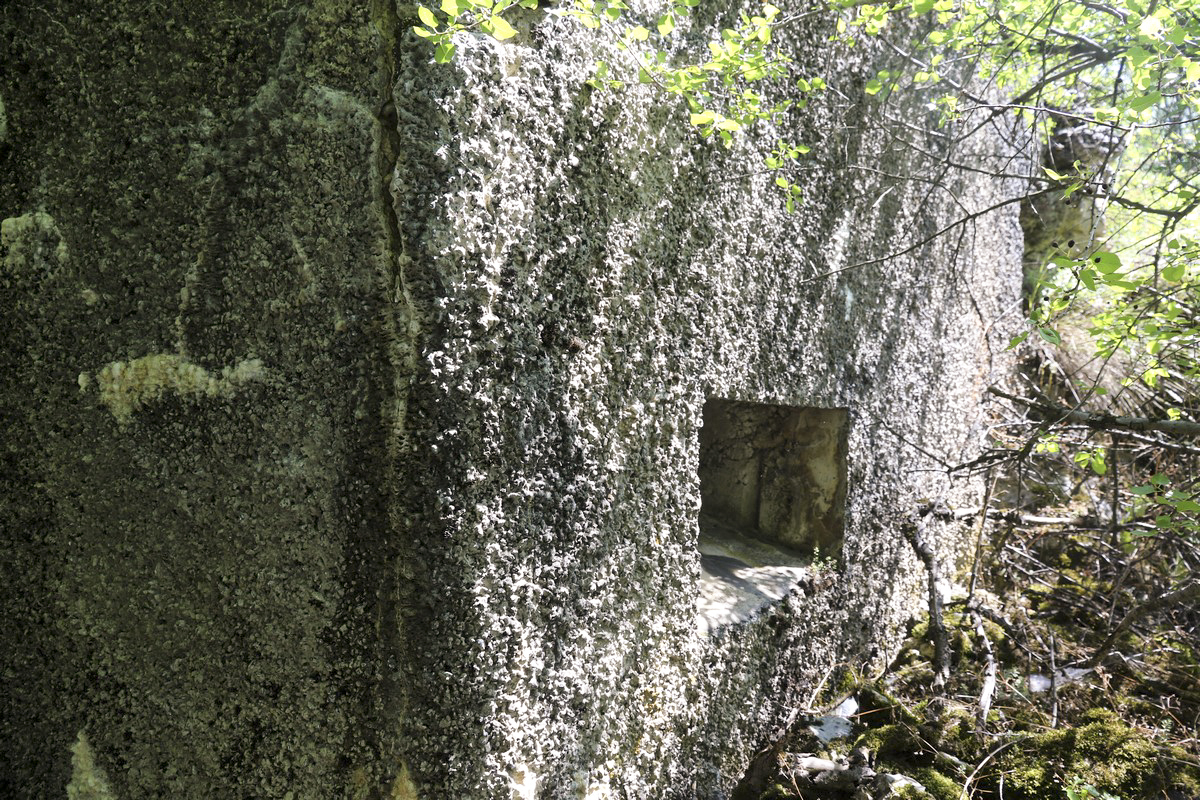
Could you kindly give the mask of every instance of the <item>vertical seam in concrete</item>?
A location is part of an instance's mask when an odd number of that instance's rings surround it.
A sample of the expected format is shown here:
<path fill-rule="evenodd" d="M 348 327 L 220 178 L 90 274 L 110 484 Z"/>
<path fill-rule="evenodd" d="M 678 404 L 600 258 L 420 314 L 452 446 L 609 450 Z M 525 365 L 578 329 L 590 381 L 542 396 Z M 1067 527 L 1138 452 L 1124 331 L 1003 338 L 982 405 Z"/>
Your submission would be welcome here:
<path fill-rule="evenodd" d="M 387 241 L 387 251 L 392 289 L 391 301 L 395 306 L 395 312 L 388 317 L 390 340 L 396 385 L 389 422 L 389 452 L 394 457 L 406 448 L 407 438 L 405 420 L 408 389 L 416 364 L 415 334 L 418 328 L 416 310 L 407 286 L 405 268 L 411 262 L 396 213 L 392 184 L 397 168 L 401 149 L 394 93 L 397 66 L 396 49 L 401 23 L 390 0 L 373 0 L 371 14 L 379 36 L 378 101 L 375 111 L 377 124 L 376 159 L 377 199 Z"/>
<path fill-rule="evenodd" d="M 394 90 L 397 70 L 397 41 L 402 28 L 392 0 L 371 0 L 370 15 L 378 37 L 375 154 L 375 200 L 386 240 L 388 295 L 384 300 L 384 318 L 392 384 L 386 396 L 381 420 L 387 445 L 389 492 L 388 530 L 384 535 L 383 555 L 389 562 L 381 566 L 376 619 L 381 697 L 376 707 L 381 717 L 379 731 L 385 762 L 377 766 L 386 782 L 378 796 L 416 798 L 415 790 L 402 756 L 402 723 L 408 701 L 404 685 L 397 678 L 404 639 L 398 574 L 403 556 L 399 533 L 402 528 L 395 485 L 402 471 L 400 463 L 411 447 L 406 428 L 407 404 L 417 364 L 416 336 L 419 328 L 415 307 L 407 288 L 405 268 L 411 263 L 395 208 L 395 199 L 392 187 L 401 154 Z"/>

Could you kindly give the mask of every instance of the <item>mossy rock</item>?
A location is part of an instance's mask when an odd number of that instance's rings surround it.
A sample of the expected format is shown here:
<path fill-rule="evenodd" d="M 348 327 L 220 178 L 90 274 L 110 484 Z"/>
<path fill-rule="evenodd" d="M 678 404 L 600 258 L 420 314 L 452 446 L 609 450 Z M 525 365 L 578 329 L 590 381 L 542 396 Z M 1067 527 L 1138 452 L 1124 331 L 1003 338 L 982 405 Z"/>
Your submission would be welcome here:
<path fill-rule="evenodd" d="M 867 730 L 854 743 L 854 748 L 865 747 L 881 761 L 896 761 L 902 766 L 922 756 L 927 751 L 917 733 L 915 727 L 905 724 L 893 724 Z"/>
<path fill-rule="evenodd" d="M 861 687 L 856 696 L 860 706 L 859 717 L 870 724 L 882 724 L 889 725 L 899 723 L 915 725 L 921 722 L 920 717 L 908 708 L 905 703 L 897 699 L 876 684 Z"/>
<path fill-rule="evenodd" d="M 1195 786 L 1197 778 L 1195 769 L 1176 764 L 1164 765 L 1162 750 L 1143 734 L 1125 724 L 1112 712 L 1094 709 L 1082 715 L 1080 727 L 1051 731 L 1024 739 L 1004 753 L 997 761 L 998 770 L 1005 774 L 1005 796 L 1013 800 L 1038 800 L 1062 795 L 1062 786 L 1078 780 L 1127 799 L 1160 797 L 1167 788 Z"/>
<path fill-rule="evenodd" d="M 794 792 L 792 788 L 786 785 L 781 781 L 774 781 L 761 795 L 759 800 L 796 800 L 799 796 Z"/>
<path fill-rule="evenodd" d="M 935 800 L 958 800 L 961 796 L 962 785 L 935 769 L 927 767 L 913 769 L 910 774 L 912 778 L 927 788 L 925 794 Z"/>
<path fill-rule="evenodd" d="M 948 709 L 940 721 L 939 729 L 938 744 L 939 749 L 950 752 L 965 760 L 970 760 L 976 756 L 979 746 L 975 733 L 976 727 L 974 715 L 970 710 L 963 708 Z"/>

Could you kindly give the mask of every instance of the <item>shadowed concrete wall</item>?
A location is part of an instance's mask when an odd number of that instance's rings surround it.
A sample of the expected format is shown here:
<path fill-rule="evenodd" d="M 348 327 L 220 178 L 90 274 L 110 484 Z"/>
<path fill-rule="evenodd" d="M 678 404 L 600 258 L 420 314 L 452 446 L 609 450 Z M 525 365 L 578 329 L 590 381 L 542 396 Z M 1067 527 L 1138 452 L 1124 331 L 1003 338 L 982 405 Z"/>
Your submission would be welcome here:
<path fill-rule="evenodd" d="M 63 798 L 71 767 L 71 746 L 83 730 L 117 797 L 334 797 L 393 748 L 387 654 L 397 649 L 387 617 L 395 595 L 395 541 L 389 520 L 396 309 L 380 167 L 381 41 L 366 11 L 342 4 L 37 3 L 6 4 L 0 15 L 6 49 L 0 89 L 7 114 L 1 185 L 4 459 L 0 472 L 4 538 L 4 671 L 0 795 Z"/>
<path fill-rule="evenodd" d="M 825 75 L 834 88 L 788 122 L 813 151 L 804 164 L 805 207 L 786 215 L 749 143 L 728 152 L 697 141 L 674 106 L 643 87 L 603 94 L 583 85 L 598 51 L 593 35 L 543 12 L 527 12 L 511 44 L 463 37 L 455 64 L 437 66 L 410 30 L 413 9 L 377 2 L 160 4 L 128 1 L 90 10 L 77 3 L 9 2 L 0 11 L 6 65 L 0 76 L 0 307 L 4 307 L 0 520 L 4 537 L 0 793 L 15 797 L 291 797 L 720 797 L 759 747 L 834 664 L 876 657 L 891 643 L 919 585 L 916 564 L 889 520 L 923 496 L 968 500 L 977 487 L 949 484 L 929 468 L 970 455 L 978 443 L 980 391 L 1003 363 L 1000 315 L 1019 294 L 1020 235 L 1014 205 L 900 257 L 878 260 L 971 209 L 1004 199 L 1011 187 L 974 175 L 937 188 L 894 180 L 943 146 L 922 98 L 889 109 L 861 97 L 872 51 L 830 46 L 831 20 L 814 15 L 785 34 L 801 72 Z M 699 428 L 709 398 L 849 410 L 843 559 L 819 580 L 799 579 L 723 625 L 699 621 Z M 682 46 L 697 47 L 724 21 L 703 8 Z M 1006 156 L 986 128 L 972 142 L 975 164 Z"/>

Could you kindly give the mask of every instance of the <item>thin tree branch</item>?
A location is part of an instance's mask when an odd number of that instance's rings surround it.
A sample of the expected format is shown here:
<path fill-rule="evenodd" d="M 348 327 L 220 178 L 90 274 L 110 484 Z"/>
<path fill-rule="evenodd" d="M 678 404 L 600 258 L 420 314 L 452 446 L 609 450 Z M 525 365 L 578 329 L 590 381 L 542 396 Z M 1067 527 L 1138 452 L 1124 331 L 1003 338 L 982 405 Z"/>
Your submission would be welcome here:
<path fill-rule="evenodd" d="M 799 282 L 801 284 L 809 283 L 861 267 L 880 263 L 912 253 L 921 247 L 934 241 L 955 228 L 969 223 L 996 210 L 1054 191 L 1056 189 L 1044 189 L 1035 192 L 1007 199 L 994 204 L 978 211 L 967 214 L 948 224 L 934 233 L 917 241 L 908 247 L 883 256 L 859 262 L 812 276 Z"/>
<path fill-rule="evenodd" d="M 1082 411 L 1078 409 L 1069 409 L 1046 404 L 1009 394 L 990 386 L 987 391 L 991 394 L 1017 403 L 1046 415 L 1055 417 L 1058 422 L 1071 422 L 1081 424 L 1094 430 L 1154 431 L 1179 436 L 1200 436 L 1200 422 L 1112 415 L 1107 413 Z"/>
<path fill-rule="evenodd" d="M 1200 580 L 1193 578 L 1179 588 L 1162 594 L 1130 610 L 1083 666 L 1087 669 L 1093 669 L 1101 664 L 1116 641 L 1125 631 L 1142 617 L 1151 612 L 1200 597 Z"/>

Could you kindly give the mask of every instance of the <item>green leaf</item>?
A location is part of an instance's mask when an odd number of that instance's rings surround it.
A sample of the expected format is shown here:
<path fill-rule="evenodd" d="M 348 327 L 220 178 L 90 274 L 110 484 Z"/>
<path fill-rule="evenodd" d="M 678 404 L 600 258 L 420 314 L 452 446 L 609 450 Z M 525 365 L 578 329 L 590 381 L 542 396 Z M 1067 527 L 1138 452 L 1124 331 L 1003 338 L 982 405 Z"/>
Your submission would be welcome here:
<path fill-rule="evenodd" d="M 1186 265 L 1182 264 L 1177 264 L 1163 268 L 1161 273 L 1164 280 L 1173 283 L 1178 283 L 1183 279 L 1186 269 Z"/>
<path fill-rule="evenodd" d="M 1152 53 L 1139 46 L 1133 46 L 1126 51 L 1126 56 L 1134 68 L 1139 67 L 1152 57 Z"/>
<path fill-rule="evenodd" d="M 662 36 L 669 36 L 675 27 L 674 13 L 668 12 L 659 18 L 657 25 L 658 33 Z"/>
<path fill-rule="evenodd" d="M 1128 102 L 1129 107 L 1135 111 L 1139 112 L 1144 111 L 1153 106 L 1162 100 L 1162 93 L 1158 91 L 1153 91 L 1142 96 L 1130 99 Z"/>
<path fill-rule="evenodd" d="M 481 26 L 496 39 L 501 41 L 509 39 L 516 35 L 517 31 L 503 18 L 499 16 L 493 16 Z M 490 22 L 490 31 L 488 28 Z"/>
<path fill-rule="evenodd" d="M 1061 337 L 1054 329 L 1047 327 L 1039 327 L 1037 330 L 1041 338 L 1049 343 L 1057 346 L 1057 345 L 1061 344 Z"/>
<path fill-rule="evenodd" d="M 420 26 L 414 26 L 413 31 L 419 36 L 423 38 L 429 38 L 438 35 L 433 31 Z"/>
<path fill-rule="evenodd" d="M 1148 37 L 1153 38 L 1163 30 L 1163 25 L 1161 20 L 1153 16 L 1147 16 L 1141 22 L 1139 26 L 1139 32 Z"/>
<path fill-rule="evenodd" d="M 444 41 L 438 44 L 435 53 L 435 61 L 439 63 L 446 63 L 452 60 L 456 51 L 456 47 L 452 42 Z"/>
<path fill-rule="evenodd" d="M 866 93 L 873 96 L 881 91 L 883 87 L 882 82 L 877 78 L 873 78 L 867 82 L 865 89 Z"/>
<path fill-rule="evenodd" d="M 1006 350 L 1012 350 L 1027 339 L 1028 335 L 1028 332 L 1023 332 L 1012 337 L 1009 341 Z"/>
<path fill-rule="evenodd" d="M 423 5 L 418 7 L 418 16 L 425 25 L 432 29 L 436 29 L 438 26 L 438 22 L 433 12 Z"/>
<path fill-rule="evenodd" d="M 626 38 L 631 41 L 644 41 L 648 39 L 649 35 L 649 30 L 643 26 L 640 25 L 630 29 L 626 33 Z"/>
<path fill-rule="evenodd" d="M 1105 251 L 1098 251 L 1093 253 L 1089 260 L 1091 264 L 1097 271 L 1106 275 L 1112 273 L 1121 266 L 1121 260 L 1116 254 Z"/>
<path fill-rule="evenodd" d="M 715 113 L 710 110 L 706 110 L 700 113 L 694 113 L 690 115 L 689 120 L 691 125 L 699 127 L 712 124 L 715 119 Z"/>
<path fill-rule="evenodd" d="M 1082 283 L 1090 290 L 1094 291 L 1096 288 L 1096 273 L 1094 270 L 1085 268 L 1080 270 L 1079 277 Z"/>

